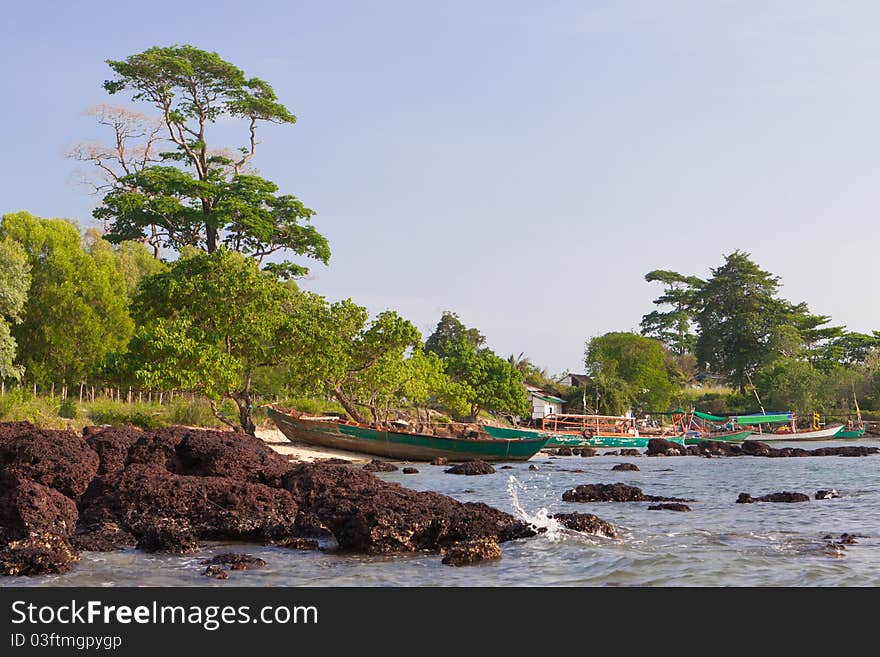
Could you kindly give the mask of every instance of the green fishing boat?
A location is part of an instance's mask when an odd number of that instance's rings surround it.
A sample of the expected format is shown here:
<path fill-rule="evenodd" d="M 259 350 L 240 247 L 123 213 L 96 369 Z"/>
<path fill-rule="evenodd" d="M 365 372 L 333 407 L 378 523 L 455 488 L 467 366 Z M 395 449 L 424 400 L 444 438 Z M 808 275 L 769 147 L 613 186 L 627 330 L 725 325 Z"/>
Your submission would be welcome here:
<path fill-rule="evenodd" d="M 705 441 L 716 441 L 734 443 L 739 443 L 744 441 L 754 432 L 751 430 L 740 430 L 742 431 L 720 432 L 691 432 L 685 436 L 684 445 L 697 445 Z"/>
<path fill-rule="evenodd" d="M 453 461 L 465 461 L 477 459 L 488 461 L 526 461 L 543 448 L 549 439 L 545 436 L 506 439 L 500 438 L 467 438 L 436 436 L 375 427 L 342 420 L 336 417 L 310 416 L 296 412 L 283 412 L 268 406 L 268 416 L 289 440 L 322 447 L 362 453 L 398 460 L 427 461 L 440 457 Z"/>
<path fill-rule="evenodd" d="M 635 418 L 603 416 L 560 415 L 548 415 L 544 424 L 557 428 L 557 431 L 483 425 L 483 430 L 492 437 L 499 438 L 547 437 L 546 447 L 583 447 L 622 448 L 646 448 L 650 439 L 656 437 L 662 437 L 678 444 L 684 444 L 682 436 L 665 436 L 639 435 L 635 427 Z M 618 422 L 618 426 L 610 426 L 609 420 Z M 627 427 L 632 424 L 631 430 L 621 426 L 621 421 Z"/>
<path fill-rule="evenodd" d="M 688 411 L 679 408 L 667 413 L 676 429 L 684 436 L 684 445 L 697 445 L 705 441 L 716 441 L 734 443 L 743 442 L 753 433 L 753 429 L 737 427 L 730 417 L 709 414 L 692 409 Z"/>
<path fill-rule="evenodd" d="M 850 430 L 849 429 L 845 429 L 837 433 L 834 437 L 835 439 L 848 438 L 860 438 L 864 436 L 866 432 L 865 427 Z"/>

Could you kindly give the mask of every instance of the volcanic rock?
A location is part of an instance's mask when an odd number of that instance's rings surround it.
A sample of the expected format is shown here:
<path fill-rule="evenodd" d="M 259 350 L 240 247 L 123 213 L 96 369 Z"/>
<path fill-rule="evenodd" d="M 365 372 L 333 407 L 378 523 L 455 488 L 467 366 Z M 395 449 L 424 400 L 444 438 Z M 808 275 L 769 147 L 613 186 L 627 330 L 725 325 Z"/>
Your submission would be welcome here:
<path fill-rule="evenodd" d="M 693 500 L 645 495 L 640 488 L 619 483 L 609 484 L 594 484 L 580 485 L 565 492 L 562 497 L 563 501 L 574 502 L 628 502 L 639 501 L 662 502 L 688 502 Z"/>
<path fill-rule="evenodd" d="M 225 553 L 217 555 L 210 559 L 201 561 L 202 564 L 224 565 L 229 566 L 231 570 L 249 570 L 262 568 L 266 566 L 265 560 L 254 556 L 242 553 Z"/>
<path fill-rule="evenodd" d="M 815 493 L 815 499 L 817 500 L 837 498 L 841 497 L 839 493 L 834 489 L 828 490 L 820 490 Z"/>
<path fill-rule="evenodd" d="M 508 514 L 481 503 L 463 503 L 435 492 L 418 492 L 393 483 L 384 482 L 369 473 L 344 467 L 303 464 L 295 467 L 285 478 L 284 485 L 301 506 L 314 516 L 331 531 L 341 549 L 373 554 L 421 550 L 438 551 L 453 544 L 483 538 L 499 542 L 534 536 L 537 531 Z"/>
<path fill-rule="evenodd" d="M 693 510 L 687 505 L 680 503 L 665 503 L 663 504 L 653 505 L 648 507 L 648 510 L 667 510 L 679 512 L 689 512 Z"/>
<path fill-rule="evenodd" d="M 279 544 L 282 547 L 299 550 L 319 550 L 319 544 L 316 540 L 299 537 L 292 537 Z"/>
<path fill-rule="evenodd" d="M 589 447 L 582 447 L 580 451 L 580 457 L 591 457 L 595 456 L 599 453 L 595 448 Z"/>
<path fill-rule="evenodd" d="M 226 580 L 229 576 L 227 572 L 219 565 L 213 564 L 208 565 L 203 573 L 204 576 L 211 577 L 217 579 Z"/>
<path fill-rule="evenodd" d="M 651 438 L 648 443 L 646 452 L 646 456 L 656 456 L 661 454 L 666 456 L 687 455 L 687 448 L 678 444 L 662 438 Z"/>
<path fill-rule="evenodd" d="M 551 516 L 558 521 L 565 527 L 574 531 L 590 534 L 605 536 L 609 538 L 619 538 L 619 534 L 616 527 L 612 524 L 592 514 L 575 512 L 571 513 L 556 514 Z"/>
<path fill-rule="evenodd" d="M 402 473 L 407 474 L 415 474 L 419 473 L 419 470 L 413 467 L 405 467 L 402 469 Z"/>
<path fill-rule="evenodd" d="M 798 492 L 786 492 L 774 493 L 755 498 L 746 493 L 740 493 L 736 501 L 738 503 L 768 502 L 783 503 L 805 502 L 810 500 L 809 496 Z"/>
<path fill-rule="evenodd" d="M 568 447 L 559 447 L 555 452 L 556 455 L 561 456 L 573 456 L 572 448 Z"/>
<path fill-rule="evenodd" d="M 449 462 L 447 458 L 443 457 L 437 457 L 432 460 L 432 465 L 447 465 Z"/>
<path fill-rule="evenodd" d="M 476 460 L 472 461 L 469 461 L 458 464 L 444 471 L 445 472 L 450 474 L 465 475 L 479 475 L 492 474 L 496 472 L 493 466 L 481 460 Z"/>
<path fill-rule="evenodd" d="M 486 538 L 470 541 L 457 543 L 447 548 L 444 552 L 442 563 L 446 565 L 457 566 L 469 565 L 488 560 L 494 560 L 503 558 L 500 546 L 497 542 Z"/>
<path fill-rule="evenodd" d="M 641 455 L 638 449 L 630 448 L 620 449 L 620 456 L 633 456 L 637 457 Z"/>
<path fill-rule="evenodd" d="M 634 464 L 630 463 L 621 463 L 616 465 L 612 469 L 612 471 L 640 471 L 639 467 Z"/>
<path fill-rule="evenodd" d="M 11 425 L 0 425 L 0 470 L 13 471 L 28 479 L 49 487 L 70 498 L 76 500 L 82 495 L 97 472 L 99 463 L 98 455 L 77 435 L 68 431 L 40 430 L 24 422 Z"/>
<path fill-rule="evenodd" d="M 370 463 L 364 465 L 362 469 L 368 472 L 390 472 L 397 471 L 399 468 L 394 464 L 377 459 L 373 459 Z"/>

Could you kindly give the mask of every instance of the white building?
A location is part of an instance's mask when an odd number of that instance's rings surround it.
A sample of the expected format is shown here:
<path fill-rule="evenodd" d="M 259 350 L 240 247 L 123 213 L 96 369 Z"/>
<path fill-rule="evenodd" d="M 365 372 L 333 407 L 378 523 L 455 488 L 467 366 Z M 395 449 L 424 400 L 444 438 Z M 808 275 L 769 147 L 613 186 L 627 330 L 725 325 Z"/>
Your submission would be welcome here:
<path fill-rule="evenodd" d="M 558 414 L 563 412 L 563 406 L 566 402 L 562 399 L 551 394 L 537 387 L 526 385 L 527 392 L 530 397 L 532 408 L 532 420 L 538 420 L 542 419 L 549 414 Z"/>

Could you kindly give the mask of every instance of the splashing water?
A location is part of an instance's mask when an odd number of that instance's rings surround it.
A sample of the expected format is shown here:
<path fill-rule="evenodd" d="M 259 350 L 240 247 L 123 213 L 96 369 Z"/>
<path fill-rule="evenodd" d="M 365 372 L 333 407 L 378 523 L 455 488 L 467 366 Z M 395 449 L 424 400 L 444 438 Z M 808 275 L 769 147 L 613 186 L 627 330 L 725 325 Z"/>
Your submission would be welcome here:
<path fill-rule="evenodd" d="M 546 529 L 541 535 L 552 541 L 561 540 L 565 534 L 565 530 L 557 520 L 552 517 L 546 507 L 540 507 L 533 513 L 529 513 L 522 505 L 519 499 L 519 491 L 525 492 L 528 488 L 513 475 L 508 478 L 508 490 L 515 517 L 539 529 Z"/>

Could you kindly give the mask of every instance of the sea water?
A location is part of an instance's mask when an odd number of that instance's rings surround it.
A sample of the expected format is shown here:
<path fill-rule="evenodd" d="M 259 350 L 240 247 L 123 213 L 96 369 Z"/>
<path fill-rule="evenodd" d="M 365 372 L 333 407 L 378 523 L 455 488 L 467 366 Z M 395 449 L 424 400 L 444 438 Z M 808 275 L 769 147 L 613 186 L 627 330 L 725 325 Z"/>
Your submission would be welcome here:
<path fill-rule="evenodd" d="M 858 458 L 836 457 L 784 458 L 738 457 L 555 457 L 539 454 L 526 463 L 497 464 L 495 475 L 463 476 L 445 474 L 446 467 L 417 463 L 419 474 L 379 473 L 380 478 L 416 489 L 438 491 L 462 501 L 483 501 L 546 530 L 536 537 L 502 544 L 503 559 L 460 568 L 443 566 L 439 555 L 426 553 L 384 556 L 351 555 L 332 550 L 304 551 L 237 543 L 212 543 L 197 554 L 182 556 L 147 554 L 132 549 L 109 553 L 84 553 L 72 571 L 61 575 L 0 579 L 0 586 L 480 586 L 880 586 L 880 455 Z M 562 492 L 580 484 L 616 482 L 637 486 L 650 495 L 693 499 L 692 512 L 648 511 L 649 503 L 563 503 Z M 230 571 L 228 581 L 204 578 L 202 560 L 227 551 L 245 552 L 264 559 L 268 565 L 260 570 Z M 580 534 L 562 528 L 551 515 L 575 511 L 595 514 L 619 527 L 620 539 Z M 741 491 L 756 496 L 779 491 L 797 491 L 810 495 L 810 502 L 738 504 L 734 502 Z M 842 549 L 829 548 L 828 533 L 837 538 L 844 532 L 857 535 L 857 543 Z M 843 444 L 880 445 L 878 440 L 799 444 L 807 448 Z M 834 488 L 841 498 L 812 500 L 817 490 Z M 611 471 L 615 463 L 634 462 L 641 471 Z"/>

